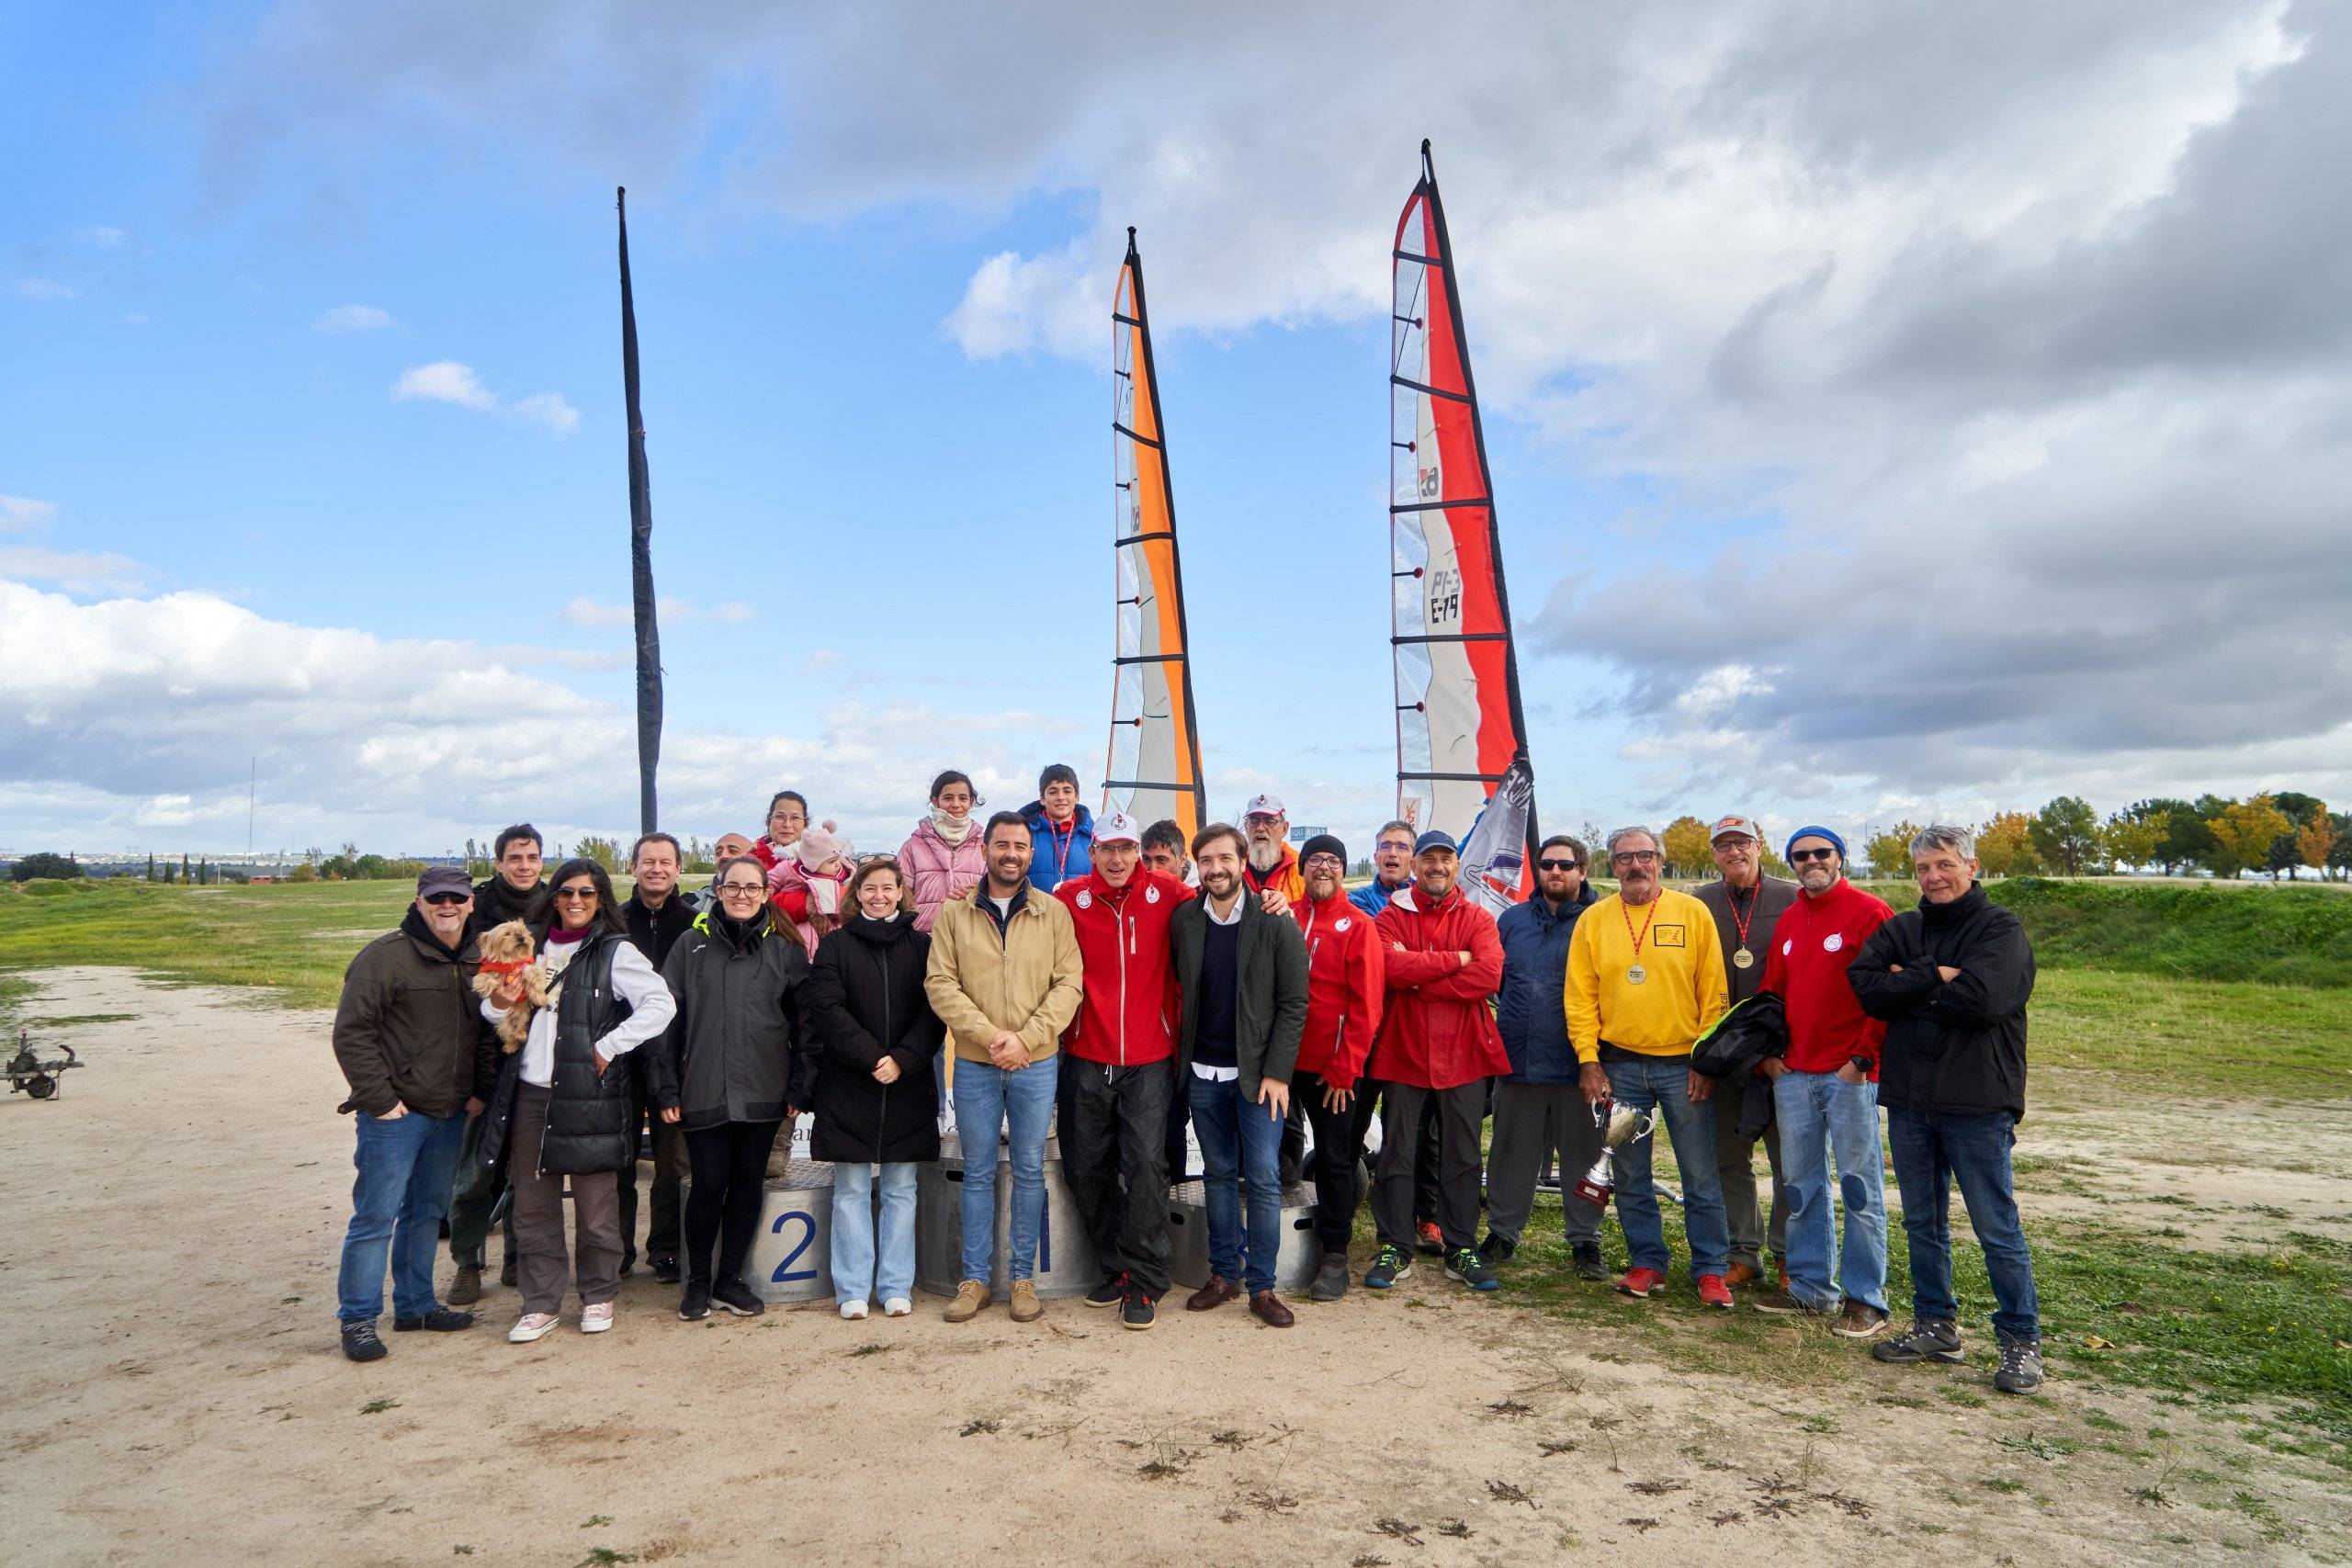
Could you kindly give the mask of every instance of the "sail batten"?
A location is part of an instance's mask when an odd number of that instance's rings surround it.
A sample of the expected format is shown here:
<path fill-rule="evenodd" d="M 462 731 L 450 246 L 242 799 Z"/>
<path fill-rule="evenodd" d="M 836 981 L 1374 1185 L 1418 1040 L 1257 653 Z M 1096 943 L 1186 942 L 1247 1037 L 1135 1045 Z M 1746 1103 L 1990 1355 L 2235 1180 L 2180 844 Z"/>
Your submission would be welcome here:
<path fill-rule="evenodd" d="M 1536 825 L 1532 773 L 1494 502 L 1452 249 L 1429 147 L 1424 141 L 1420 178 L 1402 211 L 1393 246 L 1391 433 L 1392 647 L 1396 701 L 1398 816 L 1419 829 L 1445 830 L 1460 842 L 1464 888 L 1496 909 L 1524 897 L 1532 886 Z"/>
<path fill-rule="evenodd" d="M 1113 709 L 1102 800 L 1144 823 L 1172 818 L 1188 840 L 1207 820 L 1192 686 L 1174 506 L 1140 258 L 1132 228 L 1113 302 L 1115 605 Z"/>

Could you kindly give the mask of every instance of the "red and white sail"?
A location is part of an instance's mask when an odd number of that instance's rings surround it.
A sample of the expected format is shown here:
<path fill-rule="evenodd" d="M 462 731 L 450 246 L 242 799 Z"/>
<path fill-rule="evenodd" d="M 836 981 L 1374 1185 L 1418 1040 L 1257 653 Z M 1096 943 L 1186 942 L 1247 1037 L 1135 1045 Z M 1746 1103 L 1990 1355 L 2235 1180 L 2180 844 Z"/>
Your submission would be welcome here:
<path fill-rule="evenodd" d="M 1524 897 L 1531 887 L 1537 830 L 1532 780 L 1495 508 L 1461 311 L 1457 276 L 1428 142 L 1421 143 L 1422 174 L 1399 219 L 1393 253 L 1391 505 L 1394 662 L 1398 745 L 1398 816 L 1419 829 L 1446 830 L 1462 844 L 1464 889 L 1498 909 Z"/>

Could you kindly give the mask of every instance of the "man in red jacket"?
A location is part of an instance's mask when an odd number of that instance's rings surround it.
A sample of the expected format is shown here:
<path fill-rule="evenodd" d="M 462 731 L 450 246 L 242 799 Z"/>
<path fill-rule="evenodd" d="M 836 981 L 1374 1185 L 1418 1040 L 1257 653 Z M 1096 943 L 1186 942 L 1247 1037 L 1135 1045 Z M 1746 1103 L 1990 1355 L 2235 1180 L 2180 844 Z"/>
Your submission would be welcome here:
<path fill-rule="evenodd" d="M 1306 897 L 1291 906 L 1308 949 L 1307 1010 L 1292 1085 L 1293 1104 L 1303 1104 L 1314 1135 L 1317 1227 L 1322 1259 L 1308 1293 L 1313 1301 L 1338 1301 L 1347 1291 L 1347 1251 L 1359 1197 L 1358 1169 L 1373 1095 L 1360 1090 L 1360 1080 L 1385 1008 L 1385 953 L 1373 919 L 1349 899 L 1342 886 L 1348 859 L 1343 842 L 1331 835 L 1317 835 L 1305 842 L 1300 860 Z"/>
<path fill-rule="evenodd" d="M 1499 983 L 1504 959 L 1496 920 L 1457 888 L 1458 850 L 1450 834 L 1430 830 L 1416 840 L 1413 886 L 1401 890 L 1376 919 L 1386 970 L 1387 1009 L 1373 1054 L 1370 1074 L 1384 1084 L 1383 1142 L 1373 1204 L 1381 1246 L 1364 1283 L 1384 1290 L 1409 1274 L 1414 1244 L 1413 1171 L 1421 1108 L 1432 1097 L 1437 1104 L 1441 1141 L 1438 1209 L 1448 1276 L 1481 1292 L 1496 1290 L 1499 1283 L 1475 1249 L 1481 1162 L 1481 1135 L 1489 1077 L 1509 1072 L 1509 1059 L 1488 1004 Z"/>
<path fill-rule="evenodd" d="M 1053 889 L 1072 916 L 1083 966 L 1084 997 L 1062 1040 L 1059 1145 L 1064 1174 L 1093 1239 L 1105 1278 L 1085 1299 L 1089 1307 L 1120 1307 L 1125 1327 L 1151 1327 L 1157 1301 L 1170 1287 L 1166 1132 L 1174 1083 L 1178 1005 L 1168 928 L 1174 909 L 1195 894 L 1181 882 L 1141 866 L 1140 829 L 1125 813 L 1113 812 L 1096 822 L 1089 872 Z"/>
<path fill-rule="evenodd" d="M 1844 841 L 1826 828 L 1806 827 L 1790 839 L 1785 854 L 1800 883 L 1800 897 L 1776 921 L 1770 939 L 1761 989 L 1783 999 L 1789 1043 L 1785 1057 L 1768 1058 L 1758 1070 L 1771 1080 L 1787 1196 L 1786 1286 L 1757 1300 L 1758 1311 L 1837 1316 L 1836 1333 L 1864 1339 L 1883 1332 L 1889 1317 L 1885 1293 L 1887 1253 L 1876 1086 L 1878 1058 L 1886 1025 L 1865 1015 L 1848 977 L 1849 966 L 1864 943 L 1894 913 L 1888 905 L 1844 878 Z M 1846 1208 L 1842 1260 L 1835 1230 L 1828 1160 L 1833 1153 Z"/>

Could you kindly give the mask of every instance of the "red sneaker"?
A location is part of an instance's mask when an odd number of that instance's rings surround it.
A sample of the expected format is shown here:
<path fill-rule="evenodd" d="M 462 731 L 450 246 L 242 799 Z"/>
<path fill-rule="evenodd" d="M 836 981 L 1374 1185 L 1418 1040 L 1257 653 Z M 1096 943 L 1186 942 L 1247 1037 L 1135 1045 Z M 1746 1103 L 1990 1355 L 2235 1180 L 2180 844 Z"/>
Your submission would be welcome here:
<path fill-rule="evenodd" d="M 1445 1250 L 1442 1234 L 1438 1224 L 1431 1221 L 1418 1222 L 1416 1231 L 1419 1252 L 1432 1256 L 1442 1256 Z"/>
<path fill-rule="evenodd" d="M 1628 1296 L 1645 1299 L 1662 1292 L 1665 1281 L 1663 1276 L 1657 1272 L 1645 1268 L 1631 1268 L 1617 1282 L 1615 1288 L 1618 1292 Z"/>
<path fill-rule="evenodd" d="M 1703 1305 L 1728 1311 L 1734 1308 L 1734 1299 L 1723 1275 L 1709 1274 L 1701 1276 L 1697 1281 L 1697 1293 Z"/>

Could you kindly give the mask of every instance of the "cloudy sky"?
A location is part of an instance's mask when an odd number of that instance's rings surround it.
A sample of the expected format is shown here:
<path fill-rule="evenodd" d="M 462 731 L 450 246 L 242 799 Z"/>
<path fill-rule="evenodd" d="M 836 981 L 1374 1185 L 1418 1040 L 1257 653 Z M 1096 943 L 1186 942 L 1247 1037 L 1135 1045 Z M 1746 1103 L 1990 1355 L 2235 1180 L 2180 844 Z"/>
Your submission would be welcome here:
<path fill-rule="evenodd" d="M 998 804 L 1019 805 L 1047 760 L 1101 773 L 1112 635 L 1108 298 L 1126 224 L 1145 248 L 1186 565 L 1213 810 L 1272 786 L 1307 821 L 1365 836 L 1394 797 L 1386 611 L 1387 245 L 1425 134 L 1435 140 L 1482 391 L 1546 826 L 1750 810 L 1774 827 L 1961 816 L 2081 792 L 2105 809 L 2146 794 L 2289 787 L 2351 798 L 2352 207 L 2333 162 L 2352 141 L 2352 19 L 2339 6 L 2263 3 L 1510 6 L 1309 7 L 735 4 L 296 4 L 51 8 L 17 21 L 0 74 L 12 187 L 0 290 L 0 848 L 242 850 L 249 767 L 260 776 L 257 847 L 443 852 L 526 815 L 560 839 L 635 826 L 612 187 L 629 186 L 671 710 L 664 825 L 706 835 L 754 825 L 772 789 L 797 784 L 865 843 L 897 840 L 936 767 L 965 765 Z"/>

